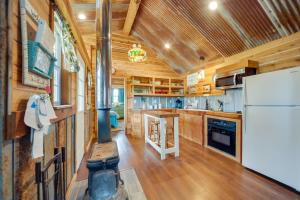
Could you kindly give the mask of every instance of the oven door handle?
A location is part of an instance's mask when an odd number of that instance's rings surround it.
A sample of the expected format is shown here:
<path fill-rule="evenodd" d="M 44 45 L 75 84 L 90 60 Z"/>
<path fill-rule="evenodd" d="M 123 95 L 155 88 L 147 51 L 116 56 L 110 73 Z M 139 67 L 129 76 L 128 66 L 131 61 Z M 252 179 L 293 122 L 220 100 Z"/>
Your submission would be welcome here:
<path fill-rule="evenodd" d="M 208 129 L 214 128 L 219 130 L 222 131 L 232 132 L 236 132 L 236 127 L 234 128 L 226 128 L 216 125 L 208 125 Z"/>

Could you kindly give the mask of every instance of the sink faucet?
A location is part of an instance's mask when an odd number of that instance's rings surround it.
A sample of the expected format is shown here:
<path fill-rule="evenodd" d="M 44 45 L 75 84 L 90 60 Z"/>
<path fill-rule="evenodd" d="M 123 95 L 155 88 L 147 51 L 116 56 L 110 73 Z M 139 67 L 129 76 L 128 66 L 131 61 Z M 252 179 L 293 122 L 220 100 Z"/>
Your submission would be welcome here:
<path fill-rule="evenodd" d="M 218 107 L 218 111 L 224 112 L 223 111 L 224 104 L 223 101 L 222 101 L 218 99 L 217 101 L 219 105 Z"/>
<path fill-rule="evenodd" d="M 205 105 L 205 110 L 210 110 L 210 106 L 209 103 L 208 98 L 206 98 Z"/>

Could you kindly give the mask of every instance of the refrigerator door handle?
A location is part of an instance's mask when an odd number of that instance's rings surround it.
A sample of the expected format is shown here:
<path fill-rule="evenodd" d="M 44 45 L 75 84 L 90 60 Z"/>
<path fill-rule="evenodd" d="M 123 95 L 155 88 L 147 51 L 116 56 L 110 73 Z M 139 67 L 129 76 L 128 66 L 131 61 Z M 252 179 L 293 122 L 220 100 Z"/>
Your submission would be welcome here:
<path fill-rule="evenodd" d="M 243 104 L 244 104 L 243 107 L 243 116 L 242 114 L 243 122 L 243 134 L 247 133 L 246 132 L 246 128 L 247 124 L 246 123 L 247 105 L 247 90 L 246 77 L 244 77 L 243 80 Z"/>
<path fill-rule="evenodd" d="M 243 92 L 243 98 L 242 96 L 243 99 L 243 103 L 245 105 L 243 106 L 248 105 L 247 102 L 247 81 L 246 77 L 243 77 L 243 89 L 242 94 Z"/>
<path fill-rule="evenodd" d="M 235 87 L 236 85 L 236 81 L 237 73 L 234 74 L 233 83 Z"/>
<path fill-rule="evenodd" d="M 246 118 L 247 113 L 246 109 L 247 111 L 247 107 L 248 106 L 244 105 L 243 121 L 243 128 L 244 126 L 243 131 L 243 135 L 247 134 L 246 133 L 246 125 L 247 127 Z"/>

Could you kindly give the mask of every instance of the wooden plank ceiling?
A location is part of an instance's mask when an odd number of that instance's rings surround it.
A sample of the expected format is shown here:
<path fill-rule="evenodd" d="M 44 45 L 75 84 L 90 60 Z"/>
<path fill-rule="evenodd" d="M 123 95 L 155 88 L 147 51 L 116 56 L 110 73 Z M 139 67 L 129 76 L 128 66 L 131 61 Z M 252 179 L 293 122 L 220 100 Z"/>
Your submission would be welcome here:
<path fill-rule="evenodd" d="M 208 9 L 209 0 L 190 0 L 186 1 L 180 0 L 142 0 L 130 34 L 155 51 L 159 58 L 163 59 L 168 65 L 178 72 L 185 72 L 190 70 L 195 66 L 199 64 L 199 57 L 204 56 L 207 62 L 224 57 L 228 57 L 271 41 L 300 31 L 300 2 L 297 0 L 287 0 L 283 1 L 273 0 L 218 0 L 218 8 L 214 12 Z M 95 0 L 70 0 L 72 4 L 73 12 L 76 17 L 81 11 L 87 15 L 87 19 L 77 21 L 84 40 L 88 46 L 95 45 Z M 119 34 L 123 31 L 124 23 L 126 18 L 130 0 L 113 0 L 113 32 Z M 165 49 L 164 46 L 166 43 L 170 43 L 171 49 Z"/>
<path fill-rule="evenodd" d="M 81 32 L 83 39 L 85 42 L 87 47 L 94 46 L 96 43 L 96 39 L 95 32 L 96 26 L 95 22 L 96 16 L 96 0 L 69 0 L 72 6 L 72 9 L 74 17 L 76 18 L 79 29 Z M 113 32 L 122 30 L 124 25 L 127 14 L 130 1 L 131 0 L 112 0 L 112 30 Z M 86 19 L 79 19 L 78 16 L 80 14 L 84 14 L 86 17 Z"/>
<path fill-rule="evenodd" d="M 156 52 L 144 45 L 144 43 L 135 39 L 133 36 L 128 36 L 121 33 L 112 33 L 112 64 L 116 71 L 115 76 L 122 76 L 120 77 L 133 75 L 148 76 L 178 76 L 178 74 L 166 63 L 161 59 L 157 58 Z M 132 45 L 137 43 L 141 44 L 143 49 L 147 52 L 147 59 L 145 62 L 133 64 L 128 58 L 128 51 L 132 46 Z M 95 66 L 95 54 L 96 52 L 93 46 L 92 55 L 92 62 Z"/>

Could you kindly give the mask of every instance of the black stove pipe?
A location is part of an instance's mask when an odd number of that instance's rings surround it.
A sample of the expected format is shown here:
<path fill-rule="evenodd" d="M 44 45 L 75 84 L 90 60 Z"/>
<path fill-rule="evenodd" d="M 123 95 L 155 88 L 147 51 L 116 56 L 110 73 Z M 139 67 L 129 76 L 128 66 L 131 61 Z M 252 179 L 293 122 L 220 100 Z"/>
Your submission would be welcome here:
<path fill-rule="evenodd" d="M 96 77 L 97 89 L 96 94 L 98 121 L 98 143 L 105 143 L 111 141 L 111 127 L 110 120 L 111 98 L 111 71 L 112 67 L 111 46 L 111 21 L 112 17 L 111 10 L 111 0 L 97 0 L 96 7 L 97 11 L 96 22 L 96 66 L 97 72 Z"/>

